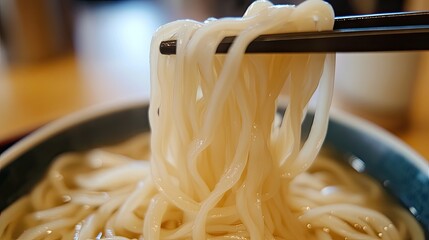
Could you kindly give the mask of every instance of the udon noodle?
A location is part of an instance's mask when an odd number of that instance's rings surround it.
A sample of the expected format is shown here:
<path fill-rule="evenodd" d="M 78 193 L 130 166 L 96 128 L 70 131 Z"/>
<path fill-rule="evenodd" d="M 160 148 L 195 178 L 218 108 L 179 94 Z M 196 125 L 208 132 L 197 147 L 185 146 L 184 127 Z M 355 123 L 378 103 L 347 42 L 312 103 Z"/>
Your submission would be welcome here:
<path fill-rule="evenodd" d="M 187 20 L 172 22 L 160 28 L 153 38 L 151 58 L 151 99 L 149 113 L 152 135 L 144 135 L 118 146 L 98 149 L 83 153 L 70 153 L 59 156 L 48 172 L 46 178 L 28 195 L 19 200 L 0 215 L 0 238 L 8 239 L 215 239 L 423 239 L 422 232 L 413 218 L 400 207 L 387 201 L 380 187 L 370 180 L 340 165 L 325 155 L 318 155 L 326 133 L 333 85 L 334 54 L 244 54 L 247 45 L 257 36 L 265 33 L 328 30 L 333 28 L 333 12 L 330 6 L 322 1 L 311 0 L 297 6 L 275 6 L 265 1 L 258 1 L 252 4 L 242 18 L 210 19 L 203 23 Z M 318 96 L 314 119 L 308 138 L 301 140 L 301 125 L 307 111 L 308 104 L 317 88 Z M 171 38 L 177 39 L 177 55 L 159 55 L 159 41 Z M 237 35 L 227 54 L 215 54 L 218 43 L 226 36 Z M 287 110 L 281 118 L 276 117 L 278 99 L 282 92 L 289 92 Z"/>

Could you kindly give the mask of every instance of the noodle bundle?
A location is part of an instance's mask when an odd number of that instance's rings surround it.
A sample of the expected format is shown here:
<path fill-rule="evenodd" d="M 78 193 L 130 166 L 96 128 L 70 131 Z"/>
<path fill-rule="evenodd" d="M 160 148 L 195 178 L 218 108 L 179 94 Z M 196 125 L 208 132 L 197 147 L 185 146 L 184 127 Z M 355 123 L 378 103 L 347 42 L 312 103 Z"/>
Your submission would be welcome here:
<path fill-rule="evenodd" d="M 96 149 L 83 153 L 70 153 L 60 156 L 50 169 L 47 176 L 31 193 L 18 201 L 0 215 L 0 238 L 5 239 L 238 239 L 423 239 L 423 233 L 413 218 L 398 206 L 388 203 L 379 185 L 340 165 L 325 155 L 318 155 L 326 134 L 332 93 L 335 56 L 330 54 L 244 54 L 246 47 L 257 36 L 268 33 L 329 30 L 333 28 L 334 16 L 330 5 L 318 0 L 309 0 L 297 6 L 276 6 L 266 1 L 257 1 L 250 6 L 242 18 L 209 19 L 203 23 L 189 20 L 181 20 L 162 26 L 153 37 L 151 59 L 151 99 L 149 113 L 151 135 L 144 135 L 118 146 Z M 317 89 L 318 95 L 314 121 L 307 139 L 301 139 L 301 126 L 311 99 Z M 158 48 L 161 41 L 171 38 L 177 39 L 177 55 L 160 55 Z M 237 35 L 227 54 L 214 54 L 219 43 L 225 36 Z M 288 107 L 281 119 L 276 117 L 279 95 L 288 91 Z"/>

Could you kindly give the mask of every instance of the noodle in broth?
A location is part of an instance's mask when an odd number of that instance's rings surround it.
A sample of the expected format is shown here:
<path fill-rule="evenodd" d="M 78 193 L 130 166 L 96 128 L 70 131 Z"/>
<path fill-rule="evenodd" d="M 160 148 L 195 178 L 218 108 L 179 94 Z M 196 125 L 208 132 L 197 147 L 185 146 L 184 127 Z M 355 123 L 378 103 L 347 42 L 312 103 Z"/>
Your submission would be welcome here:
<path fill-rule="evenodd" d="M 151 136 L 145 135 L 119 146 L 82 153 L 70 153 L 60 156 L 50 169 L 47 176 L 29 195 L 24 197 L 3 212 L 0 217 L 0 235 L 2 239 L 99 239 L 368 239 L 423 239 L 423 233 L 413 218 L 400 207 L 385 203 L 381 188 L 361 175 L 356 177 L 324 155 L 318 155 L 326 133 L 332 94 L 335 57 L 331 54 L 243 54 L 247 46 L 257 35 L 276 32 L 319 31 L 332 29 L 334 16 L 331 7 L 322 1 L 310 0 L 296 6 L 274 6 L 268 1 L 258 1 L 252 4 L 242 18 L 210 19 L 203 23 L 187 20 L 176 21 L 160 28 L 153 38 L 151 58 L 151 99 L 149 113 Z M 317 88 L 319 93 L 314 121 L 308 139 L 301 139 L 301 124 L 306 114 L 308 104 Z M 289 104 L 280 124 L 275 121 L 278 98 L 283 87 L 289 90 Z M 177 54 L 166 56 L 158 53 L 159 41 L 171 38 L 178 39 Z M 224 55 L 215 54 L 218 43 L 226 36 L 238 35 L 228 53 Z"/>

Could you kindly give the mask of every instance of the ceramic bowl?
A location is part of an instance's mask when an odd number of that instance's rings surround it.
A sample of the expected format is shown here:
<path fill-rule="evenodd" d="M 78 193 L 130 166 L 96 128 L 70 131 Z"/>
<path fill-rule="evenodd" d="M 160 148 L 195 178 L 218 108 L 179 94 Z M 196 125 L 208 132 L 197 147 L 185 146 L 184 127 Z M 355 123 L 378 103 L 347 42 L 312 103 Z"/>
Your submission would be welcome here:
<path fill-rule="evenodd" d="M 148 119 L 148 103 L 143 101 L 112 104 L 105 106 L 100 106 L 79 112 L 58 120 L 41 128 L 19 142 L 0 155 L 0 211 L 31 189 L 42 177 L 55 156 L 63 152 L 87 150 L 98 146 L 117 143 L 140 133 L 150 130 Z M 406 208 L 411 212 L 422 225 L 428 239 L 429 225 L 429 166 L 428 161 L 424 159 L 397 138 L 378 127 L 365 121 L 344 113 L 332 111 L 325 144 L 351 157 L 345 158 L 356 170 L 369 175 L 378 181 Z M 311 114 L 304 123 L 304 129 L 308 127 L 312 120 Z"/>

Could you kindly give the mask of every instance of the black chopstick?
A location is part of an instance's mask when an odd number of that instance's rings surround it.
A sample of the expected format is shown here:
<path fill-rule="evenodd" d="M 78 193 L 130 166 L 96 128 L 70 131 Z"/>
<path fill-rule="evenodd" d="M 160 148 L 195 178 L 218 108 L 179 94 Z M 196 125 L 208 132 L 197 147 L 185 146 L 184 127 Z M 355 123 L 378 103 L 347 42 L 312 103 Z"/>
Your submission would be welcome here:
<path fill-rule="evenodd" d="M 334 30 L 340 29 L 353 28 L 360 28 L 383 27 L 405 26 L 428 25 L 429 23 L 429 11 L 415 11 L 413 12 L 400 12 L 388 13 L 376 14 L 360 15 L 341 17 L 336 17 L 334 24 Z"/>
<path fill-rule="evenodd" d="M 335 18 L 334 31 L 276 34 L 264 35 L 258 37 L 250 44 L 246 50 L 247 53 L 271 53 L 294 52 L 352 52 L 389 51 L 429 50 L 429 11 L 423 11 L 419 12 L 408 12 L 381 14 L 362 15 L 347 17 L 339 17 Z M 160 50 L 161 54 L 171 55 L 176 53 L 176 40 L 167 40 L 160 43 Z M 235 36 L 224 38 L 219 45 L 216 52 L 219 53 L 226 53 L 234 40 Z"/>

